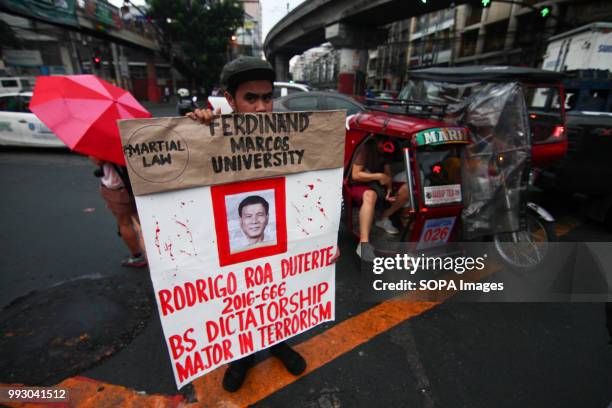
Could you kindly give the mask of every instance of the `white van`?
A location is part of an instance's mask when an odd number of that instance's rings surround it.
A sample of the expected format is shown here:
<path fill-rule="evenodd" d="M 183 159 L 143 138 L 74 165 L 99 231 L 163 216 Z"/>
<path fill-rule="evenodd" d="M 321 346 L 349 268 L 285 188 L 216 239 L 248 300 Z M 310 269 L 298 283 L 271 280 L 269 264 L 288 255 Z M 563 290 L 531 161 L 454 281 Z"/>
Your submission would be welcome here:
<path fill-rule="evenodd" d="M 35 77 L 0 77 L 0 94 L 18 92 L 22 92 L 33 91 L 35 82 Z"/>

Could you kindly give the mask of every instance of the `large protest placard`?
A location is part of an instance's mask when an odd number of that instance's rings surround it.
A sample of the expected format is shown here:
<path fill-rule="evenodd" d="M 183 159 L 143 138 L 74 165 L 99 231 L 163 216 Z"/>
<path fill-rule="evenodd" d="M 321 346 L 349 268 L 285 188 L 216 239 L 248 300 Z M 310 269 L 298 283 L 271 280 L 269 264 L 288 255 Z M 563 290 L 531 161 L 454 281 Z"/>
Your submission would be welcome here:
<path fill-rule="evenodd" d="M 119 125 L 127 164 L 141 222 L 156 300 L 176 382 L 179 388 L 219 366 L 266 348 L 335 318 L 335 269 L 332 259 L 335 254 L 341 207 L 345 122 L 344 111 L 221 115 L 215 118 L 209 127 L 187 118 L 169 118 L 119 121 Z"/>

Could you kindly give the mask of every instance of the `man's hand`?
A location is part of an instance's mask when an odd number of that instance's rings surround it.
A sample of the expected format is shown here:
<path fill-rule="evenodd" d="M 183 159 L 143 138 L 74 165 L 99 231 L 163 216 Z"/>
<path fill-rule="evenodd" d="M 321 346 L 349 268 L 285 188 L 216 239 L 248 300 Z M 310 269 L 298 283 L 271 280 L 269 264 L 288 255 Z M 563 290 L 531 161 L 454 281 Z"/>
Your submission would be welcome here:
<path fill-rule="evenodd" d="M 215 110 L 214 115 L 212 110 L 208 109 L 197 109 L 193 112 L 188 112 L 185 116 L 190 118 L 190 119 L 199 121 L 205 125 L 210 125 L 214 116 L 221 114 L 221 109 L 220 107 Z"/>
<path fill-rule="evenodd" d="M 391 177 L 384 173 L 380 173 L 379 183 L 383 186 L 387 186 L 387 187 L 391 186 Z"/>
<path fill-rule="evenodd" d="M 396 195 L 392 195 L 392 191 L 391 189 L 387 189 L 387 193 L 385 199 L 389 202 L 395 202 L 397 198 L 397 196 Z"/>

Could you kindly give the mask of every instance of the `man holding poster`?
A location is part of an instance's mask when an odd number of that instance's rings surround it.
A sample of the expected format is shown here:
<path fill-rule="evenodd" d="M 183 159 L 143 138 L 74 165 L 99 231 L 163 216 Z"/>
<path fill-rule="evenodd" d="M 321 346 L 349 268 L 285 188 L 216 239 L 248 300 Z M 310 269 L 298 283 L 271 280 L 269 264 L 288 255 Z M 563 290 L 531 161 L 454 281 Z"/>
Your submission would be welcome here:
<path fill-rule="evenodd" d="M 273 102 L 273 85 L 276 75 L 271 65 L 267 62 L 254 57 L 240 57 L 224 65 L 221 75 L 221 83 L 226 89 L 225 96 L 234 113 L 245 113 L 272 112 Z M 264 218 L 260 215 L 256 217 L 251 217 L 251 210 L 258 210 L 261 214 L 264 204 L 260 203 L 259 207 L 251 204 L 246 210 L 249 214 L 242 215 L 243 208 L 239 208 L 241 229 L 246 237 L 246 243 L 238 241 L 237 246 L 231 246 L 236 250 L 253 245 L 262 241 L 265 228 L 262 221 L 256 220 Z M 223 379 L 223 387 L 230 392 L 238 391 L 244 381 L 247 372 L 254 362 L 254 355 L 250 355 L 244 358 L 230 363 Z M 289 347 L 284 341 L 269 349 L 271 354 L 281 359 L 288 371 L 295 375 L 301 374 L 306 369 L 306 363 L 302 356 Z M 212 111 L 207 110 L 198 110 L 186 115 L 193 119 L 199 119 L 203 124 L 210 125 L 213 118 Z M 265 223 L 267 225 L 268 208 L 265 208 Z M 251 225 L 246 227 L 248 221 Z"/>
<path fill-rule="evenodd" d="M 178 388 L 225 363 L 230 363 L 223 380 L 224 389 L 231 391 L 239 389 L 254 361 L 253 354 L 268 347 L 293 375 L 300 375 L 307 367 L 304 359 L 283 342 L 287 339 L 334 318 L 335 271 L 334 264 L 339 223 L 344 143 L 344 112 L 305 112 L 271 113 L 274 72 L 269 64 L 255 58 L 240 58 L 224 67 L 222 78 L 228 89 L 226 97 L 236 113 L 232 115 L 213 116 L 211 111 L 197 111 L 191 116 L 209 126 L 185 119 L 171 118 L 120 122 L 121 135 L 145 235 L 146 246 L 151 251 L 150 268 L 161 320 Z M 244 228 L 236 217 L 244 213 L 237 207 L 249 196 L 261 196 L 268 204 L 268 209 L 262 202 L 250 204 L 259 220 L 251 227 L 244 223 L 256 240 L 264 238 L 253 246 L 236 250 L 232 243 L 233 231 Z"/>

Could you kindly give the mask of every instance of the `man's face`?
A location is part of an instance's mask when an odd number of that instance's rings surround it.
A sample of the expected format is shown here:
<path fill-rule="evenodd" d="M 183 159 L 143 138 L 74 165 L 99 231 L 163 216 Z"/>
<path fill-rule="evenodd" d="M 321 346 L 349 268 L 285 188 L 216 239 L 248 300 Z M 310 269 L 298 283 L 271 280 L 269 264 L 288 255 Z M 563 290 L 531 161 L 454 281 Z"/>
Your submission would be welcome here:
<path fill-rule="evenodd" d="M 263 205 L 258 203 L 245 206 L 242 209 L 242 213 L 240 217 L 240 225 L 242 230 L 247 237 L 251 239 L 256 239 L 264 236 L 264 231 L 268 223 L 268 215 Z"/>
<path fill-rule="evenodd" d="M 255 113 L 272 112 L 273 106 L 273 86 L 271 82 L 267 80 L 256 80 L 254 81 L 248 81 L 239 85 L 236 91 L 235 98 L 229 93 L 225 91 L 225 97 L 232 108 L 234 112 L 245 113 Z"/>

